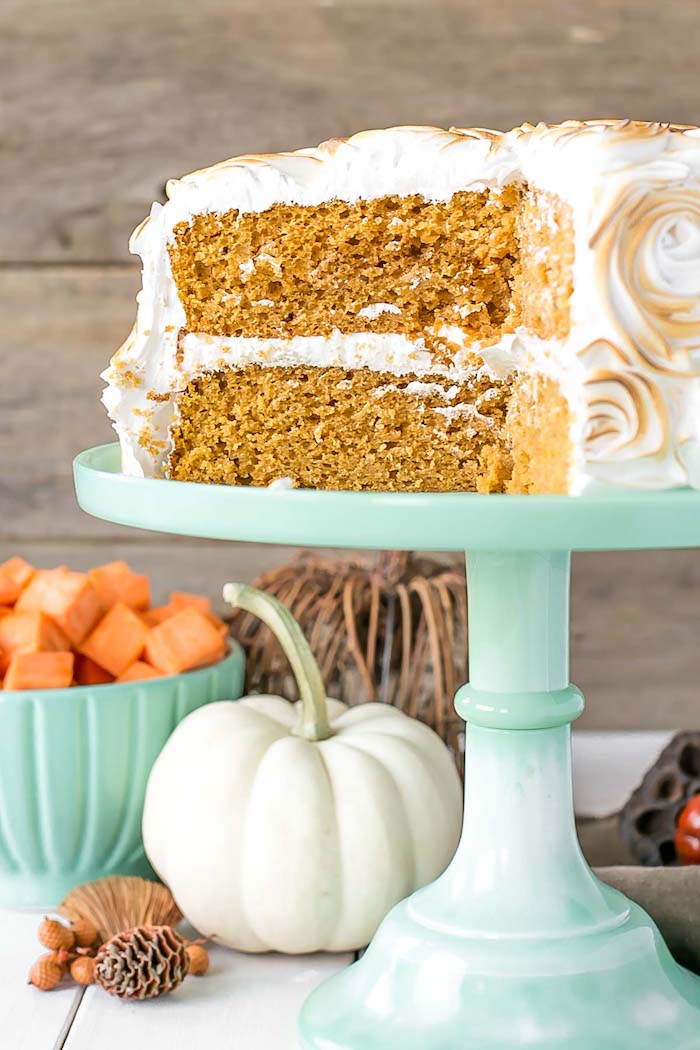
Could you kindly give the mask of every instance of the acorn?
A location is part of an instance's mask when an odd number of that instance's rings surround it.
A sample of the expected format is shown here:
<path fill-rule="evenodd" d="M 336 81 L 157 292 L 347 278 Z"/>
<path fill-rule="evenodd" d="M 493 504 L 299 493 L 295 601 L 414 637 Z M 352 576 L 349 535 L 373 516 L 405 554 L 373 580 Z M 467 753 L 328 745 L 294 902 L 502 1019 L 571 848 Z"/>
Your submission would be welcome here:
<path fill-rule="evenodd" d="M 45 917 L 39 928 L 38 935 L 41 944 L 53 951 L 70 951 L 73 947 L 75 943 L 75 937 L 73 931 L 57 920 Z"/>
<path fill-rule="evenodd" d="M 50 952 L 41 956 L 33 965 L 29 975 L 29 983 L 33 984 L 38 990 L 49 991 L 56 987 L 66 974 L 66 965 L 64 952 Z"/>
<path fill-rule="evenodd" d="M 70 966 L 70 972 L 71 976 L 78 984 L 87 986 L 94 983 L 94 970 L 95 960 L 89 956 L 81 955 L 74 959 Z"/>
<path fill-rule="evenodd" d="M 91 948 L 96 946 L 99 939 L 99 933 L 97 927 L 89 919 L 81 918 L 71 923 L 70 928 L 74 936 L 75 946 L 78 948 Z"/>
<path fill-rule="evenodd" d="M 207 971 L 209 967 L 209 955 L 205 948 L 197 944 L 189 944 L 186 949 L 188 955 L 190 960 L 189 970 L 189 974 L 196 976 L 203 976 Z"/>

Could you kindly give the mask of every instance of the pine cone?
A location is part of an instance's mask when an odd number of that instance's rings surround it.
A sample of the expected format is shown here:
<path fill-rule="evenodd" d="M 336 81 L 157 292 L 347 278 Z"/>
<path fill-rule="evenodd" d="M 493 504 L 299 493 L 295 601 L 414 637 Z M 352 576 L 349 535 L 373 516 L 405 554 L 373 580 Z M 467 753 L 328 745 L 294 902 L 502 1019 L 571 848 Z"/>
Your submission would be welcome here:
<path fill-rule="evenodd" d="M 184 942 L 170 926 L 141 926 L 115 935 L 101 947 L 95 959 L 94 974 L 95 982 L 108 992 L 121 998 L 143 1000 L 173 991 L 183 981 L 189 970 L 189 957 Z"/>

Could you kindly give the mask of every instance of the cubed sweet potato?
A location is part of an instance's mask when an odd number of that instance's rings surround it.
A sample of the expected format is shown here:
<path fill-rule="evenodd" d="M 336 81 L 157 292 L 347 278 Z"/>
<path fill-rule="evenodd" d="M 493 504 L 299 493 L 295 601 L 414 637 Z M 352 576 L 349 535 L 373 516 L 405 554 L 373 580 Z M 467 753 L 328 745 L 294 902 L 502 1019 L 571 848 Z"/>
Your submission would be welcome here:
<path fill-rule="evenodd" d="M 176 610 L 170 604 L 165 605 L 156 606 L 141 613 L 142 618 L 148 626 L 156 626 L 172 616 Z"/>
<path fill-rule="evenodd" d="M 140 656 L 143 651 L 149 629 L 138 614 L 123 603 L 119 603 L 111 608 L 87 638 L 79 646 L 80 652 L 88 657 L 111 674 L 117 677 Z"/>
<path fill-rule="evenodd" d="M 82 654 L 78 654 L 75 660 L 74 677 L 77 685 L 91 685 L 108 684 L 114 680 L 114 676 L 94 662 L 91 658 Z"/>
<path fill-rule="evenodd" d="M 35 572 L 34 568 L 21 557 L 12 557 L 0 565 L 0 605 L 13 605 L 19 597 L 23 589 L 27 586 Z"/>
<path fill-rule="evenodd" d="M 0 617 L 0 648 L 10 653 L 21 651 L 66 651 L 70 649 L 69 639 L 53 620 L 46 613 L 39 611 L 12 611 L 9 615 Z"/>
<path fill-rule="evenodd" d="M 122 672 L 118 677 L 116 682 L 124 682 L 157 678 L 164 677 L 164 672 L 157 669 L 145 661 L 137 660 Z"/>
<path fill-rule="evenodd" d="M 146 639 L 145 654 L 149 663 L 168 674 L 175 674 L 215 662 L 225 655 L 225 643 L 219 632 L 204 613 L 194 607 L 185 607 L 151 629 Z"/>
<path fill-rule="evenodd" d="M 133 572 L 126 561 L 114 561 L 90 570 L 88 576 L 98 595 L 102 611 L 106 612 L 119 602 L 134 610 L 146 610 L 150 603 L 150 582 L 147 576 Z"/>
<path fill-rule="evenodd" d="M 70 686 L 73 680 L 74 656 L 72 652 L 17 652 L 11 658 L 4 681 L 4 690 L 16 690 L 54 688 L 61 688 Z"/>
<path fill-rule="evenodd" d="M 169 604 L 156 607 L 146 611 L 141 614 L 144 622 L 150 626 L 155 626 L 170 618 L 180 611 L 184 608 L 191 607 L 197 608 L 197 605 L 192 606 L 188 603 L 180 604 L 180 606 Z M 226 639 L 229 634 L 228 626 L 214 613 L 206 609 L 200 609 L 209 621 L 217 630 L 222 638 Z"/>
<path fill-rule="evenodd" d="M 205 613 L 211 611 L 211 600 L 205 596 L 193 593 L 181 591 L 175 591 L 171 593 L 169 605 L 176 611 L 180 610 L 187 607 L 194 607 Z"/>
<path fill-rule="evenodd" d="M 41 570 L 36 573 L 29 584 L 23 591 L 16 604 L 17 611 L 43 611 L 55 621 L 74 646 L 78 645 L 94 627 L 101 615 L 101 608 L 97 593 L 86 573 L 74 572 L 61 568 L 53 570 Z"/>

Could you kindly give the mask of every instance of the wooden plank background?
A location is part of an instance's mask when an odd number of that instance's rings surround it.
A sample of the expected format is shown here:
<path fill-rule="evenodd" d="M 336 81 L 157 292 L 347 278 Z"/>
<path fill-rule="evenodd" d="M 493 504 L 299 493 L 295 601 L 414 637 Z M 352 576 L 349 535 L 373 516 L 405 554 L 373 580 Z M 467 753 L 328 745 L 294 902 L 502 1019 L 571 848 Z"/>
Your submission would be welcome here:
<path fill-rule="evenodd" d="M 409 122 L 509 127 L 524 120 L 610 115 L 697 122 L 697 44 L 700 37 L 700 4 L 692 0 L 496 0 L 172 0 L 5 0 L 0 7 L 0 475 L 0 559 L 18 551 L 39 564 L 86 564 L 121 555 L 154 575 L 161 594 L 171 581 L 217 593 L 224 578 L 248 578 L 291 553 L 280 549 L 177 540 L 141 534 L 89 519 L 74 505 L 70 460 L 79 449 L 109 439 L 110 429 L 99 401 L 99 373 L 132 324 L 139 265 L 127 255 L 128 234 L 161 194 L 166 179 L 239 152 L 291 148 L 367 127 Z M 575 559 L 573 617 L 573 677 L 588 694 L 587 726 L 695 726 L 700 706 L 700 553 L 682 552 L 582 555 Z"/>

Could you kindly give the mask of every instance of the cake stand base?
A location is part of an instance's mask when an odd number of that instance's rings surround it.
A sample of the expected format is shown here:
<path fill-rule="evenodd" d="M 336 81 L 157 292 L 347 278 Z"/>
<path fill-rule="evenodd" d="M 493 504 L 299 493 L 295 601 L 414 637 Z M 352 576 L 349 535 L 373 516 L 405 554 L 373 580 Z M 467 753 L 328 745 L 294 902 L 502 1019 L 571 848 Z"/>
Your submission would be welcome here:
<path fill-rule="evenodd" d="M 398 905 L 384 922 L 363 959 L 325 984 L 307 1000 L 300 1019 L 303 1046 L 320 1050 L 508 1050 L 518 1047 L 576 1050 L 688 1050 L 699 1047 L 700 980 L 674 962 L 649 917 L 635 905 L 629 905 L 626 920 L 617 928 L 578 938 L 505 943 L 461 936 L 460 932 L 436 928 L 429 920 L 429 900 L 417 896 Z"/>
<path fill-rule="evenodd" d="M 700 981 L 674 962 L 650 919 L 636 905 L 630 905 L 625 921 L 617 928 L 576 939 L 511 943 L 464 937 L 458 932 L 436 928 L 420 910 L 430 902 L 417 896 L 398 905 L 383 924 L 363 959 L 322 986 L 305 1004 L 300 1023 L 304 1047 L 322 1050 L 512 1050 L 517 1046 L 551 1050 L 688 1050 L 699 1047 Z"/>
<path fill-rule="evenodd" d="M 508 1050 L 518 1047 L 557 1050 L 683 1050 L 700 1047 L 700 980 L 676 964 L 650 918 L 621 894 L 598 881 L 584 860 L 575 834 L 570 765 L 570 722 L 583 711 L 583 697 L 568 681 L 568 553 L 479 553 L 468 555 L 471 682 L 457 693 L 456 708 L 467 721 L 464 829 L 455 859 L 440 879 L 399 904 L 384 921 L 363 959 L 319 988 L 309 999 L 299 1020 L 303 1046 L 310 1050 Z"/>
<path fill-rule="evenodd" d="M 582 856 L 575 833 L 570 768 L 570 723 L 583 711 L 583 696 L 568 680 L 569 551 L 700 546 L 700 492 L 608 492 L 592 497 L 290 491 L 243 488 L 127 477 L 120 474 L 118 447 L 105 446 L 83 452 L 74 463 L 79 504 L 89 513 L 127 525 L 212 538 L 366 548 L 453 550 L 468 548 L 470 683 L 459 691 L 455 705 L 468 724 L 463 837 L 451 866 L 437 881 L 398 905 L 386 918 L 363 959 L 313 992 L 302 1013 L 299 1030 L 306 1050 L 658 1050 L 700 1050 L 700 981 L 675 964 L 649 916 L 596 878 Z"/>

